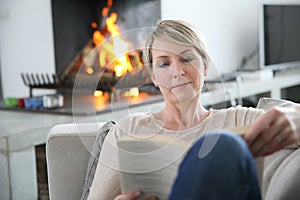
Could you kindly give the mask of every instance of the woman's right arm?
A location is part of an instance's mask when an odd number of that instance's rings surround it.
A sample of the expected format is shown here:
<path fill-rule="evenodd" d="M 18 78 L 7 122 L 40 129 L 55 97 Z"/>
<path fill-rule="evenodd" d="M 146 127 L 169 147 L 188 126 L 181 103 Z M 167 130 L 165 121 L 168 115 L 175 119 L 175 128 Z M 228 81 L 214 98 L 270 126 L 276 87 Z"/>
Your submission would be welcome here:
<path fill-rule="evenodd" d="M 117 127 L 116 125 L 111 128 L 104 141 L 100 154 L 97 166 L 92 184 L 90 190 L 88 200 L 98 199 L 96 200 L 104 200 L 113 199 L 121 193 L 120 186 L 119 175 L 117 169 L 118 165 L 117 158 L 117 151 L 116 147 L 117 135 Z"/>
<path fill-rule="evenodd" d="M 119 171 L 118 156 L 117 141 L 121 136 L 121 132 L 117 124 L 111 128 L 111 129 L 105 139 L 103 145 L 99 158 L 98 163 L 92 184 L 89 193 L 88 200 L 113 200 L 111 199 L 118 200 L 134 200 L 141 196 L 141 192 L 137 190 L 121 194 Z M 146 200 L 155 200 L 156 198 L 152 196 L 148 196 L 143 199 Z"/>

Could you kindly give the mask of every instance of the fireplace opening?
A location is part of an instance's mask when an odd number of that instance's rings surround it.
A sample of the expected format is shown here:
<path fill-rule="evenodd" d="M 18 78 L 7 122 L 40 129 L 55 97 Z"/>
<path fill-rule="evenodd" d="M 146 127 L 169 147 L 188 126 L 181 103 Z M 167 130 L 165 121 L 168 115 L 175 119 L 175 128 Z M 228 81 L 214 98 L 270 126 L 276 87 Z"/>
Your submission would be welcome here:
<path fill-rule="evenodd" d="M 133 75 L 142 70 L 141 49 L 145 36 L 149 31 L 149 27 L 153 27 L 160 18 L 160 0 L 128 0 L 116 1 L 110 0 L 106 1 L 92 0 L 85 1 L 81 0 L 67 1 L 69 0 L 52 0 L 53 23 L 54 37 L 56 74 L 59 76 L 59 80 L 67 85 L 66 82 L 72 85 L 80 67 L 87 68 L 80 71 L 83 77 L 77 77 L 80 81 L 98 79 L 101 75 L 100 83 L 96 89 L 106 92 L 111 92 L 115 88 L 116 82 L 119 82 L 119 77 L 133 70 Z M 125 85 L 117 84 L 123 88 L 134 86 L 133 82 L 129 86 L 129 76 L 126 81 L 123 81 Z M 106 49 L 115 47 L 114 51 L 118 51 L 118 53 L 112 54 L 108 51 L 104 52 L 106 45 Z M 99 58 L 90 58 L 87 62 L 87 57 L 94 53 L 97 52 Z M 141 72 L 140 80 L 146 80 L 145 84 L 150 83 L 147 77 L 142 77 L 145 73 Z M 120 49 L 125 45 L 131 46 L 126 49 Z M 91 79 L 89 76 L 93 74 L 99 74 Z M 113 42 L 107 42 L 104 46 L 103 43 L 108 40 L 113 40 Z M 92 59 L 100 59 L 99 63 Z M 120 36 L 123 43 L 120 46 Z M 98 51 L 93 49 L 98 47 Z M 125 53 L 129 55 L 119 55 Z M 111 60 L 106 59 L 111 56 Z M 117 58 L 117 62 L 112 60 Z M 106 58 L 102 59 L 105 54 Z M 140 85 L 139 81 L 136 85 Z M 126 61 L 119 62 L 125 59 Z M 115 65 L 112 67 L 108 65 Z"/>
<path fill-rule="evenodd" d="M 55 59 L 56 73 L 61 74 L 78 53 L 92 38 L 95 30 L 91 24 L 96 22 L 99 26 L 99 30 L 105 27 L 105 22 L 106 18 L 102 16 L 102 12 L 103 8 L 107 7 L 110 1 L 104 0 L 52 0 L 52 9 L 54 37 Z M 108 14 L 110 14 L 114 12 L 118 14 L 117 24 L 119 25 L 122 32 L 136 28 L 153 27 L 157 21 L 161 18 L 160 5 L 160 0 L 116 0 L 111 2 L 111 7 Z M 129 40 L 134 45 L 141 45 L 141 38 L 138 38 L 138 35 L 133 35 Z"/>
<path fill-rule="evenodd" d="M 141 48 L 143 44 L 145 36 L 161 17 L 160 0 L 104 0 L 75 0 L 71 1 L 67 0 L 52 0 L 52 7 L 54 38 L 55 59 L 56 73 L 54 82 L 60 93 L 66 94 L 72 88 L 74 94 L 74 84 L 77 90 L 86 91 L 90 94 L 96 92 L 96 95 L 105 93 L 109 94 L 108 100 L 111 100 L 112 93 L 118 94 L 135 95 L 130 92 L 135 91 L 137 86 L 142 92 L 153 94 L 158 94 L 159 90 L 151 82 L 150 76 L 142 62 L 142 54 Z M 123 44 L 130 46 L 127 50 L 120 50 L 120 40 L 116 41 L 121 35 Z M 114 54 L 103 49 L 107 46 L 112 46 L 119 52 Z M 120 95 L 119 97 L 114 99 L 120 99 Z"/>

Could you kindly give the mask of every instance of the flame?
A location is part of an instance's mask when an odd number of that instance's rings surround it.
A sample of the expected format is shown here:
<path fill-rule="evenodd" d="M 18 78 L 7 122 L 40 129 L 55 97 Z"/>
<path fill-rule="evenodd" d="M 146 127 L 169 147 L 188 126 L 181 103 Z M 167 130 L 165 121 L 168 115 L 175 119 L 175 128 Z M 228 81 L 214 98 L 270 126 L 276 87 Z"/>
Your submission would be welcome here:
<path fill-rule="evenodd" d="M 99 90 L 95 90 L 94 93 L 94 97 L 98 97 L 103 96 L 103 91 Z"/>
<path fill-rule="evenodd" d="M 113 3 L 113 0 L 108 0 L 107 5 L 107 6 L 102 9 L 102 16 L 107 16 L 110 9 Z"/>
<path fill-rule="evenodd" d="M 139 96 L 139 89 L 136 87 L 132 87 L 134 88 L 131 88 L 129 92 L 130 92 L 130 96 L 137 97 Z"/>
<path fill-rule="evenodd" d="M 87 66 L 86 71 L 88 74 L 93 74 L 94 72 L 93 68 L 92 67 L 88 67 Z"/>
<path fill-rule="evenodd" d="M 97 46 L 102 43 L 105 39 L 105 38 L 101 33 L 99 30 L 96 30 L 93 34 L 93 41 L 95 45 L 96 46 Z"/>
<path fill-rule="evenodd" d="M 130 61 L 129 55 L 127 53 L 130 47 L 130 43 L 123 39 L 121 34 L 120 27 L 116 23 L 118 16 L 116 12 L 112 12 L 108 18 L 107 16 L 110 10 L 113 2 L 112 0 L 108 0 L 107 6 L 102 9 L 102 14 L 103 18 L 106 18 L 106 26 L 109 36 L 110 34 L 109 40 L 106 41 L 107 34 L 102 34 L 98 29 L 93 33 L 93 37 L 94 45 L 97 46 L 101 45 L 99 56 L 99 63 L 101 67 L 107 67 L 113 71 L 117 77 L 122 76 L 133 69 L 132 65 Z M 92 27 L 96 27 L 97 23 L 92 23 Z"/>
<path fill-rule="evenodd" d="M 97 27 L 98 26 L 96 22 L 92 22 L 91 25 L 92 28 L 96 29 Z"/>
<path fill-rule="evenodd" d="M 125 92 L 124 95 L 127 97 L 139 97 L 139 93 L 140 95 L 139 90 L 137 87 L 132 87 L 134 88 L 130 88 L 130 90 Z"/>

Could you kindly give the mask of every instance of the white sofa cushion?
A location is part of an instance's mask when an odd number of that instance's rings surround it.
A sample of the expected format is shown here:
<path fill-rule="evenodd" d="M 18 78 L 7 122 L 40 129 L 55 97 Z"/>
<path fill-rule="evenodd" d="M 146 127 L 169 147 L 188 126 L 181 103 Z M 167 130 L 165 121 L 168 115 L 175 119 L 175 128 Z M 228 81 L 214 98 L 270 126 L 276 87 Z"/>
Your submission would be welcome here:
<path fill-rule="evenodd" d="M 82 193 L 88 161 L 89 159 L 91 150 L 98 132 L 105 123 L 84 123 L 82 124 L 63 124 L 54 126 L 49 132 L 46 144 L 46 154 L 48 175 L 49 193 L 51 200 L 70 200 L 79 199 Z"/>
<path fill-rule="evenodd" d="M 300 149 L 297 145 L 293 145 L 294 148 L 289 147 L 276 152 L 269 156 L 265 157 L 264 162 L 264 167 L 263 182 L 262 189 L 263 199 L 268 200 L 279 200 L 286 199 L 291 200 L 295 199 L 300 199 L 300 192 L 299 188 L 300 184 Z M 261 98 L 258 103 L 257 109 L 258 108 L 266 110 L 276 106 L 285 107 L 291 106 L 295 103 L 290 101 L 280 99 L 268 98 Z"/>
<path fill-rule="evenodd" d="M 257 103 L 257 108 L 267 110 L 276 106 L 285 107 L 291 106 L 292 105 L 296 103 L 286 100 L 273 98 L 269 98 L 263 97 L 264 98 L 260 98 L 258 104 Z"/>
<path fill-rule="evenodd" d="M 105 123 L 100 123 L 98 124 L 67 124 L 57 125 L 50 130 L 47 141 L 47 155 L 49 191 L 51 200 L 68 200 L 79 199 L 82 195 L 82 190 L 85 183 L 85 178 L 89 173 L 87 167 L 90 157 L 90 153 L 94 144 L 96 137 Z M 265 196 L 265 200 L 288 199 L 300 199 L 300 190 L 298 189 L 300 186 L 300 149 L 284 149 L 265 158 L 265 167 L 263 187 L 263 195 Z M 263 109 L 268 109 L 275 106 L 286 106 L 291 104 L 292 102 L 277 99 L 261 98 L 257 107 Z"/>

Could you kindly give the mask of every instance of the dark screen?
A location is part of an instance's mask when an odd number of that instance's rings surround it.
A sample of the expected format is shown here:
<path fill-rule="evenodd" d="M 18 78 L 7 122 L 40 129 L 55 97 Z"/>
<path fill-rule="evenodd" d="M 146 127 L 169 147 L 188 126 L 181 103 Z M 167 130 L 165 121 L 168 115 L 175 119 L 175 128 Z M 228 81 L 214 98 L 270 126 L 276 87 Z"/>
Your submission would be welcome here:
<path fill-rule="evenodd" d="M 299 61 L 300 59 L 300 5 L 264 5 L 264 25 L 265 53 L 265 65 L 271 65 L 284 63 L 288 62 Z"/>

